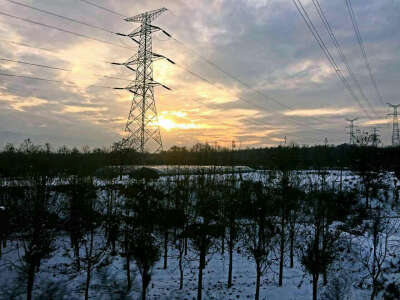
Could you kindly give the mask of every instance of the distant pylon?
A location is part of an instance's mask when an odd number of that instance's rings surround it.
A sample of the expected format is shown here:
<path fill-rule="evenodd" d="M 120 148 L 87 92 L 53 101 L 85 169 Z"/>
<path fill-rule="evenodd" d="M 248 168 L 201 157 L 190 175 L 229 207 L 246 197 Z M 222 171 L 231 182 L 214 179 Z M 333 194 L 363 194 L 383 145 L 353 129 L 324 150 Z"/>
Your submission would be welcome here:
<path fill-rule="evenodd" d="M 350 125 L 345 128 L 349 128 L 349 142 L 350 144 L 354 144 L 356 139 L 355 140 L 354 129 L 355 129 L 354 122 L 359 119 L 358 118 L 355 118 L 351 119 L 346 119 L 349 123 L 350 121 Z"/>
<path fill-rule="evenodd" d="M 373 130 L 373 134 L 372 132 L 371 138 L 372 146 L 377 147 L 378 147 L 378 146 L 380 142 L 380 135 L 378 134 L 379 130 L 377 127 L 374 127 Z"/>
<path fill-rule="evenodd" d="M 392 107 L 394 111 L 393 114 L 388 114 L 392 116 L 393 116 L 393 122 L 392 141 L 392 146 L 400 146 L 400 134 L 398 120 L 398 108 L 400 105 L 400 104 L 394 105 L 390 103 L 386 103 L 391 107 Z"/>
<path fill-rule="evenodd" d="M 159 27 L 155 26 L 150 23 L 168 9 L 162 8 L 160 9 L 147 12 L 125 19 L 125 21 L 138 23 L 142 24 L 130 34 L 125 34 L 117 33 L 117 35 L 126 36 L 139 45 L 137 54 L 132 57 L 125 63 L 112 63 L 116 65 L 122 65 L 126 67 L 130 70 L 136 72 L 135 78 L 128 87 L 116 89 L 125 89 L 132 93 L 133 97 L 125 129 L 122 145 L 125 148 L 133 149 L 140 152 L 151 151 L 158 152 L 163 149 L 161 136 L 159 126 L 154 94 L 154 86 L 161 86 L 169 90 L 169 88 L 153 79 L 153 61 L 161 59 L 165 59 L 174 64 L 174 62 L 162 55 L 152 52 L 152 33 L 160 31 L 170 37 L 168 33 Z"/>

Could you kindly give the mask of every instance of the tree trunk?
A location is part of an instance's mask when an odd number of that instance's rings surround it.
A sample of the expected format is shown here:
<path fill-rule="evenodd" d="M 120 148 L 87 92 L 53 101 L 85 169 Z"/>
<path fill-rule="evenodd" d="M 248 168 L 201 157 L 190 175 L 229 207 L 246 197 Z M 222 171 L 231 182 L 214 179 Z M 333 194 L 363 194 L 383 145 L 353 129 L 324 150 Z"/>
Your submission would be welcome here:
<path fill-rule="evenodd" d="M 256 289 L 255 300 L 259 300 L 260 296 L 260 288 L 261 272 L 261 268 L 259 263 L 256 263 Z"/>
<path fill-rule="evenodd" d="M 326 221 L 324 226 L 323 233 L 323 248 L 326 249 L 327 247 L 326 234 L 327 234 L 329 230 L 329 226 L 327 221 Z M 323 285 L 326 286 L 328 282 L 327 273 L 327 271 L 328 267 L 325 267 L 323 273 Z"/>
<path fill-rule="evenodd" d="M 111 254 L 113 256 L 117 255 L 116 254 L 116 241 L 114 238 L 111 242 L 112 249 Z"/>
<path fill-rule="evenodd" d="M 146 280 L 142 278 L 142 289 L 141 296 L 141 300 L 146 300 L 146 295 L 147 285 Z"/>
<path fill-rule="evenodd" d="M 165 231 L 164 236 L 164 262 L 163 269 L 167 269 L 168 255 L 168 231 Z"/>
<path fill-rule="evenodd" d="M 126 267 L 127 283 L 128 291 L 130 290 L 132 285 L 131 280 L 130 263 L 130 256 L 127 252 L 126 257 Z"/>
<path fill-rule="evenodd" d="M 232 233 L 230 233 L 229 242 L 229 262 L 228 279 L 228 287 L 229 289 L 232 285 L 232 281 L 233 257 L 233 240 Z"/>
<path fill-rule="evenodd" d="M 343 167 L 341 167 L 340 174 L 340 192 L 342 192 L 342 188 L 343 184 L 342 185 L 343 181 Z"/>
<path fill-rule="evenodd" d="M 89 298 L 89 291 L 91 276 L 91 265 L 92 264 L 88 263 L 87 272 L 86 280 L 85 291 L 85 300 L 88 300 Z"/>
<path fill-rule="evenodd" d="M 370 298 L 370 300 L 374 300 L 376 295 L 376 284 L 375 282 L 373 283 L 372 292 Z"/>
<path fill-rule="evenodd" d="M 184 254 L 186 257 L 187 254 L 188 244 L 188 240 L 186 237 L 184 240 Z"/>
<path fill-rule="evenodd" d="M 79 273 L 80 269 L 80 259 L 79 248 L 79 244 L 76 240 L 74 243 L 74 253 L 76 264 L 77 270 Z"/>
<path fill-rule="evenodd" d="M 203 270 L 205 266 L 205 252 L 202 248 L 202 250 L 200 250 L 200 260 L 199 267 L 198 282 L 197 299 L 197 300 L 201 300 L 202 298 L 202 288 L 203 274 Z"/>
<path fill-rule="evenodd" d="M 33 287 L 34 281 L 35 272 L 35 268 L 34 264 L 31 263 L 29 266 L 28 274 L 27 289 L 27 300 L 31 300 L 32 298 Z"/>
<path fill-rule="evenodd" d="M 197 299 L 197 300 L 201 300 L 202 298 L 202 286 L 203 274 L 203 270 L 200 266 L 199 268 L 198 282 Z"/>
<path fill-rule="evenodd" d="M 179 289 L 182 290 L 183 288 L 184 272 L 184 271 L 182 263 L 183 254 L 184 253 L 180 252 L 179 257 L 179 268 L 180 274 Z"/>
<path fill-rule="evenodd" d="M 313 289 L 313 300 L 317 300 L 318 284 L 318 282 L 319 274 L 313 274 L 313 283 L 312 281 Z"/>
<path fill-rule="evenodd" d="M 225 229 L 224 227 L 223 234 L 221 240 L 221 255 L 224 255 L 225 249 Z"/>
<path fill-rule="evenodd" d="M 283 275 L 284 257 L 285 238 L 285 232 L 284 225 L 285 227 L 284 221 L 284 217 L 282 214 L 281 219 L 281 225 L 280 244 L 280 255 L 279 274 L 279 281 L 278 285 L 281 286 L 283 285 Z"/>
<path fill-rule="evenodd" d="M 377 275 L 377 266 L 376 268 L 377 262 L 377 254 L 378 234 L 378 225 L 377 220 L 374 220 L 373 227 L 373 253 L 372 272 L 372 291 L 370 299 L 373 300 L 374 300 L 376 292 L 377 280 L 376 281 Z"/>
<path fill-rule="evenodd" d="M 294 240 L 295 232 L 294 225 L 293 223 L 290 227 L 290 254 L 289 252 L 290 260 L 290 268 L 293 268 L 294 266 Z"/>

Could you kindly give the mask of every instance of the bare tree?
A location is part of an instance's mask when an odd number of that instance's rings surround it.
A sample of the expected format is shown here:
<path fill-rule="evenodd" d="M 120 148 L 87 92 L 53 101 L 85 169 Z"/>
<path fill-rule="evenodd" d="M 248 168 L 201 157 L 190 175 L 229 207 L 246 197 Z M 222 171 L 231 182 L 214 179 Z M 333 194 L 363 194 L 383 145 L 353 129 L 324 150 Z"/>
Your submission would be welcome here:
<path fill-rule="evenodd" d="M 248 195 L 247 202 L 244 208 L 245 213 L 247 218 L 242 225 L 243 227 L 243 239 L 244 247 L 247 251 L 250 257 L 255 261 L 256 267 L 256 287 L 255 300 L 259 300 L 260 292 L 261 277 L 266 271 L 271 262 L 269 258 L 276 234 L 276 227 L 273 220 L 273 205 L 272 194 L 268 188 L 264 187 L 262 183 L 258 182 L 243 182 L 241 188 L 241 192 Z"/>
<path fill-rule="evenodd" d="M 384 271 L 383 267 L 387 260 L 390 253 L 390 242 L 393 236 L 393 234 L 397 232 L 399 224 L 391 219 L 383 215 L 381 209 L 376 209 L 368 222 L 369 225 L 365 236 L 361 238 L 360 242 L 359 257 L 367 272 L 367 276 L 366 277 L 370 279 L 372 288 L 370 299 L 374 300 L 377 296 Z"/>

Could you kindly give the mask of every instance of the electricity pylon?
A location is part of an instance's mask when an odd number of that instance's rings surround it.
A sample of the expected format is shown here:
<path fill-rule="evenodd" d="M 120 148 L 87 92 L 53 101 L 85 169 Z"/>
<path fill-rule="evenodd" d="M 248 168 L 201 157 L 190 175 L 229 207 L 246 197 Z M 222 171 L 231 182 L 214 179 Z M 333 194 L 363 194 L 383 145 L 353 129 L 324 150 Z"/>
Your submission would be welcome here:
<path fill-rule="evenodd" d="M 392 146 L 400 146 L 400 134 L 398 120 L 398 108 L 400 105 L 400 104 L 395 105 L 390 103 L 387 103 L 387 104 L 394 109 L 393 114 L 388 114 L 391 116 L 393 116 L 393 122 L 392 141 Z"/>
<path fill-rule="evenodd" d="M 160 59 L 165 59 L 174 64 L 173 61 L 160 54 L 152 52 L 152 34 L 156 32 L 160 31 L 170 37 L 166 31 L 150 23 L 168 9 L 162 8 L 160 9 L 146 12 L 123 20 L 129 22 L 140 23 L 139 27 L 129 34 L 125 34 L 117 33 L 117 35 L 129 37 L 133 41 L 139 45 L 137 54 L 124 63 L 112 63 L 116 65 L 121 65 L 136 73 L 135 79 L 125 88 L 115 88 L 118 89 L 125 89 L 132 93 L 133 97 L 125 129 L 125 133 L 122 142 L 122 147 L 132 149 L 142 153 L 148 150 L 152 150 L 158 152 L 163 149 L 161 136 L 159 126 L 154 94 L 154 87 L 161 86 L 169 90 L 169 88 L 153 79 L 153 62 Z"/>
<path fill-rule="evenodd" d="M 371 136 L 371 140 L 372 146 L 376 147 L 380 144 L 380 140 L 379 129 L 378 127 L 374 127 L 373 130 L 373 132 Z"/>
<path fill-rule="evenodd" d="M 358 118 L 355 118 L 351 119 L 346 119 L 349 123 L 350 121 L 350 125 L 345 128 L 349 128 L 349 142 L 350 144 L 354 144 L 355 142 L 354 127 L 355 129 L 354 122 L 358 120 Z"/>

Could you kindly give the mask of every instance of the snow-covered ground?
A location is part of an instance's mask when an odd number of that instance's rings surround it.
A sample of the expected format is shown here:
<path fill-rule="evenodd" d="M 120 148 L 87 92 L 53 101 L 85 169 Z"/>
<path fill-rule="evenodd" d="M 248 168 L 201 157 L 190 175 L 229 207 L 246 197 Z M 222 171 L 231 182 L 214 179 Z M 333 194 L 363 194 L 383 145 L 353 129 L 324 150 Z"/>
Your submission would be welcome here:
<path fill-rule="evenodd" d="M 235 249 L 233 259 L 233 286 L 227 289 L 228 254 L 216 249 L 207 258 L 208 262 L 204 271 L 203 292 L 203 299 L 254 299 L 256 275 L 254 262 L 246 255 L 239 240 Z M 348 235 L 343 240 L 340 254 L 331 267 L 328 273 L 328 286 L 322 286 L 322 275 L 320 279 L 319 299 L 331 300 L 326 294 L 332 294 L 331 289 L 338 289 L 341 299 L 353 300 L 369 299 L 371 291 L 367 279 L 368 271 L 361 261 L 359 256 L 371 247 L 371 239 L 367 237 L 357 237 Z M 44 260 L 35 280 L 34 291 L 34 299 L 83 299 L 86 271 L 76 273 L 72 267 L 73 255 L 68 237 L 60 236 L 56 241 L 57 248 L 50 259 Z M 152 280 L 148 289 L 148 299 L 170 300 L 196 299 L 198 272 L 198 256 L 190 250 L 184 261 L 184 287 L 179 291 L 179 270 L 176 250 L 171 245 L 169 249 L 168 268 L 164 270 L 162 257 L 153 270 Z M 104 266 L 94 269 L 90 292 L 90 299 L 140 299 L 141 277 L 132 262 L 133 288 L 126 295 L 126 272 L 124 268 L 124 259 L 119 256 L 112 256 L 109 252 L 103 260 Z M 285 264 L 283 286 L 277 286 L 279 268 L 277 259 L 266 272 L 262 278 L 260 299 L 271 300 L 295 300 L 312 299 L 311 277 L 302 267 L 296 254 L 294 268 L 288 268 L 288 256 Z M 0 299 L 25 299 L 25 282 L 18 278 L 21 253 L 17 251 L 16 242 L 8 242 L 0 260 Z M 326 178 L 328 185 L 335 185 L 341 182 L 347 187 L 360 185 L 359 178 L 350 172 L 329 171 Z M 250 171 L 250 172 L 236 175 L 244 179 L 255 180 L 265 180 L 264 171 Z M 302 171 L 297 174 L 302 183 L 317 180 L 314 171 Z M 392 174 L 387 174 L 386 182 L 393 185 L 394 179 Z M 399 241 L 400 237 L 398 230 L 391 241 Z M 217 176 L 222 179 L 230 175 L 222 174 Z M 298 240 L 298 247 L 302 247 L 302 241 Z M 158 179 L 162 181 L 167 180 L 165 176 Z M 103 237 L 98 237 L 98 241 L 102 242 Z M 387 266 L 391 259 L 388 255 Z M 121 182 L 127 181 L 126 176 Z M 105 184 L 98 180 L 99 185 Z M 392 219 L 394 224 L 398 219 Z M 351 239 L 351 248 L 348 244 Z"/>
<path fill-rule="evenodd" d="M 256 278 L 255 265 L 240 248 L 240 244 L 234 251 L 233 262 L 233 284 L 232 288 L 227 289 L 228 254 L 222 255 L 219 251 L 208 256 L 208 262 L 204 272 L 203 299 L 254 299 Z M 58 243 L 58 249 L 51 259 L 44 261 L 35 281 L 34 299 L 57 299 L 74 300 L 83 298 L 86 275 L 83 269 L 79 274 L 73 271 L 71 263 L 72 253 L 69 249 L 69 238 L 59 238 Z M 157 263 L 153 271 L 152 281 L 148 289 L 148 299 L 171 300 L 196 299 L 197 292 L 198 262 L 194 253 L 190 251 L 185 258 L 184 285 L 183 289 L 179 291 L 179 271 L 176 251 L 170 246 L 169 250 L 168 267 L 164 271 L 162 259 Z M 271 300 L 304 300 L 312 299 L 312 292 L 311 277 L 302 268 L 296 258 L 294 269 L 288 267 L 288 261 L 284 269 L 283 286 L 279 287 L 277 283 L 279 266 L 276 261 L 267 271 L 261 280 L 260 299 Z M 360 289 L 355 287 L 360 281 L 365 271 L 357 259 L 358 252 L 353 244 L 353 250 L 348 253 L 345 246 L 339 258 L 332 266 L 328 276 L 328 284 L 325 288 L 320 279 L 320 293 L 321 297 L 336 281 L 345 281 L 341 285 L 343 299 L 366 299 L 370 293 L 370 289 Z M 112 256 L 108 254 L 104 261 L 106 266 L 94 270 L 91 284 L 90 299 L 121 299 L 126 289 L 126 273 L 124 267 L 124 259 L 119 256 Z M 15 248 L 15 244 L 9 244 L 6 253 L 0 261 L 0 299 L 24 299 L 24 291 L 25 287 L 22 281 L 18 280 L 18 254 Z M 139 299 L 140 293 L 141 279 L 137 270 L 133 266 L 132 273 L 134 280 L 132 291 L 126 295 L 127 299 Z"/>

